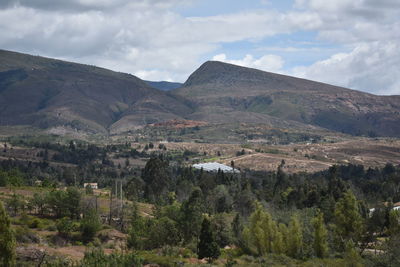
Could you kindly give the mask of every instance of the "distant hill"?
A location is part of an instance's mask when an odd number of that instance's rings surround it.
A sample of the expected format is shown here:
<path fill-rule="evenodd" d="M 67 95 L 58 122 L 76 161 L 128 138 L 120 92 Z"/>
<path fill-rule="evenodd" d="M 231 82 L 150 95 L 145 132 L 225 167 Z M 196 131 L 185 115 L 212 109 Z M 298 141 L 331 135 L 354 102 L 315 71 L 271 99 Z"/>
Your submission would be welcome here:
<path fill-rule="evenodd" d="M 200 66 L 187 80 L 181 88 L 175 89 L 173 93 L 188 99 L 196 108 L 194 113 L 190 114 L 189 119 L 213 122 L 252 122 L 267 123 L 271 122 L 271 118 L 287 121 L 291 121 L 318 126 L 335 131 L 356 135 L 367 135 L 400 136 L 400 96 L 379 96 L 308 80 L 252 69 L 215 61 L 209 61 Z"/>
<path fill-rule="evenodd" d="M 184 84 L 175 82 L 159 81 L 145 81 L 149 86 L 163 91 L 168 91 L 179 88 L 180 87 Z"/>
<path fill-rule="evenodd" d="M 93 132 L 124 131 L 142 125 L 168 120 L 181 118 L 180 114 L 189 113 L 193 111 L 176 97 L 153 88 L 137 77 L 92 66 L 73 63 L 41 57 L 0 50 L 0 125 L 31 125 L 43 128 L 50 128 L 56 126 L 65 126 Z"/>
<path fill-rule="evenodd" d="M 68 127 L 94 133 L 121 133 L 147 125 L 164 125 L 162 122 L 186 120 L 205 122 L 210 127 L 214 125 L 243 123 L 260 124 L 264 127 L 311 131 L 322 128 L 354 135 L 385 136 L 400 136 L 400 96 L 378 96 L 331 85 L 213 61 L 206 62 L 190 76 L 184 84 L 163 82 L 148 82 L 131 75 L 92 66 L 7 51 L 0 50 L 0 125 L 23 125 L 34 126 L 46 129 L 56 127 Z M 163 91 L 174 87 L 179 87 L 167 92 Z M 231 133 L 235 135 L 234 128 L 229 128 Z M 207 139 L 207 133 L 202 138 Z"/>

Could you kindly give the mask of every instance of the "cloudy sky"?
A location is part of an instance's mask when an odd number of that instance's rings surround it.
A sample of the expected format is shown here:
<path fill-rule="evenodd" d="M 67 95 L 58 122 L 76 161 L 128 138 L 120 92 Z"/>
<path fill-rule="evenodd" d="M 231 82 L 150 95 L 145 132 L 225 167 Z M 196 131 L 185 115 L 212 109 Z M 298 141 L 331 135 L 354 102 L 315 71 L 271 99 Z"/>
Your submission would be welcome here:
<path fill-rule="evenodd" d="M 377 94 L 400 94 L 400 0 L 252 0 L 44 0 L 0 0 L 0 48 L 95 65 L 133 74 L 149 80 L 185 81 L 189 74 L 207 60 L 216 60 L 330 83 Z"/>

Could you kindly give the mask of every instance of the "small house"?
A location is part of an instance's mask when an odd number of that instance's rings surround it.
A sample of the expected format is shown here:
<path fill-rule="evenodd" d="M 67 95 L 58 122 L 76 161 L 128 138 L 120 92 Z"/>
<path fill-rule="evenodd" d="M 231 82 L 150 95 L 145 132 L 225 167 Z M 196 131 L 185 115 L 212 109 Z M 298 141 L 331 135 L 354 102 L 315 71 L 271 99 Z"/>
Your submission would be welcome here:
<path fill-rule="evenodd" d="M 90 188 L 94 189 L 98 189 L 98 183 L 84 183 L 84 188 L 90 187 Z"/>

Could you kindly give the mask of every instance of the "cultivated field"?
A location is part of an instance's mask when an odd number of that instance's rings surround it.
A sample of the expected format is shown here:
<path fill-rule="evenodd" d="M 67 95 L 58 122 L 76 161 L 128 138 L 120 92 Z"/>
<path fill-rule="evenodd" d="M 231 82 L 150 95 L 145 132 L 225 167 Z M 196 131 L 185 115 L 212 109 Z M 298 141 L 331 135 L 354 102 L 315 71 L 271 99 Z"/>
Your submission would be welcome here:
<path fill-rule="evenodd" d="M 243 169 L 247 168 L 257 170 L 276 170 L 281 161 L 285 159 L 285 167 L 287 172 L 312 172 L 326 169 L 333 164 L 361 164 L 367 167 L 376 167 L 383 166 L 387 163 L 391 163 L 396 165 L 400 164 L 400 140 L 396 139 L 381 139 L 355 138 L 334 143 L 304 144 L 278 145 L 271 146 L 258 144 L 235 145 L 225 144 L 172 143 L 165 144 L 168 150 L 185 150 L 194 151 L 201 155 L 207 154 L 197 159 L 200 161 L 215 161 L 229 165 L 234 161 L 235 167 Z"/>

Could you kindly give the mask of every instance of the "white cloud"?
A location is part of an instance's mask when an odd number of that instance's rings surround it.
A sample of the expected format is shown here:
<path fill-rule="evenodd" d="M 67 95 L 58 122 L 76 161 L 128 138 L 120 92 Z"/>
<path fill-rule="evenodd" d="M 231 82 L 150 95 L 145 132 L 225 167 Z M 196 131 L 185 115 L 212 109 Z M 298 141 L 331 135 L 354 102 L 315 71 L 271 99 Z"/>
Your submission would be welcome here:
<path fill-rule="evenodd" d="M 400 47 L 398 43 L 391 43 L 383 44 L 377 42 L 369 44 L 361 44 L 355 47 L 351 52 L 334 54 L 328 59 L 316 62 L 310 66 L 294 68 L 292 74 L 299 77 L 312 79 L 318 77 L 318 80 L 328 83 L 356 89 L 378 94 L 400 94 L 400 69 L 396 66 L 400 66 L 400 58 L 398 54 Z"/>
<path fill-rule="evenodd" d="M 169 73 L 165 71 L 153 70 L 147 71 L 149 70 L 140 70 L 136 72 L 135 71 L 134 75 L 140 77 L 145 80 L 156 81 L 170 81 L 170 82 L 174 81 L 170 76 L 170 74 Z"/>
<path fill-rule="evenodd" d="M 313 0 L 296 0 L 296 6 L 305 12 L 313 12 L 319 16 L 320 20 L 319 26 L 315 28 L 319 39 L 342 45 L 344 52 L 332 54 L 328 59 L 318 61 L 308 66 L 296 67 L 290 72 L 298 76 L 352 88 L 377 94 L 400 94 L 400 72 L 398 67 L 400 60 L 398 52 L 400 47 L 400 35 L 396 34 L 400 29 L 399 12 L 400 2 L 396 0 L 384 0 L 380 1 L 366 0 L 341 0 L 335 1 Z"/>
<path fill-rule="evenodd" d="M 173 12 L 168 8 L 183 1 L 173 0 L 164 2 L 160 0 L 156 8 L 145 0 L 134 2 L 119 0 L 126 3 L 119 8 L 103 9 L 93 6 L 88 10 L 84 9 L 70 10 L 63 12 L 61 2 L 52 3 L 55 10 L 43 10 L 39 7 L 17 5 L 0 10 L 0 22 L 8 22 L 0 24 L 0 47 L 7 49 L 76 61 L 89 64 L 97 65 L 115 70 L 131 73 L 163 73 L 158 78 L 156 74 L 151 75 L 157 80 L 168 77 L 178 81 L 184 81 L 193 70 L 200 64 L 199 60 L 203 55 L 211 53 L 222 43 L 246 40 L 254 40 L 284 32 L 288 33 L 294 25 L 284 23 L 285 18 L 276 12 L 264 11 L 258 11 L 199 18 L 185 18 Z M 262 68 L 267 64 L 260 59 L 252 65 Z M 89 0 L 80 0 L 79 5 L 92 5 L 93 1 Z M 112 2 L 104 0 L 96 4 L 107 4 Z"/>
<path fill-rule="evenodd" d="M 275 55 L 265 55 L 259 58 L 258 59 L 253 57 L 252 55 L 248 54 L 242 59 L 235 60 L 231 59 L 227 59 L 226 55 L 224 54 L 218 54 L 213 57 L 213 60 L 220 61 L 241 66 L 258 69 L 271 72 L 281 72 L 284 64 L 284 60 L 279 56 Z"/>
<path fill-rule="evenodd" d="M 73 0 L 69 1 L 53 0 L 5 0 L 0 2 L 0 48 L 59 58 L 100 66 L 134 74 L 147 79 L 170 79 L 183 82 L 193 70 L 201 64 L 200 60 L 211 54 L 226 43 L 249 41 L 255 43 L 268 37 L 305 31 L 315 32 L 318 40 L 336 45 L 335 49 L 320 47 L 304 48 L 292 44 L 263 51 L 268 54 L 256 59 L 253 55 L 256 51 L 245 51 L 243 59 L 228 59 L 225 51 L 220 55 L 214 56 L 222 61 L 249 67 L 276 72 L 285 72 L 283 57 L 269 53 L 286 53 L 289 58 L 285 62 L 291 62 L 290 56 L 305 51 L 316 53 L 334 54 L 309 66 L 297 67 L 289 72 L 311 79 L 319 80 L 377 93 L 399 93 L 398 53 L 390 47 L 400 48 L 400 23 L 399 16 L 400 0 L 339 0 L 335 1 L 317 0 L 296 0 L 295 9 L 282 12 L 270 9 L 273 5 L 272 1 L 265 1 L 268 8 L 214 16 L 185 18 L 177 13 L 174 8 L 194 2 L 181 0 Z M 337 53 L 342 47 L 343 53 Z"/>

